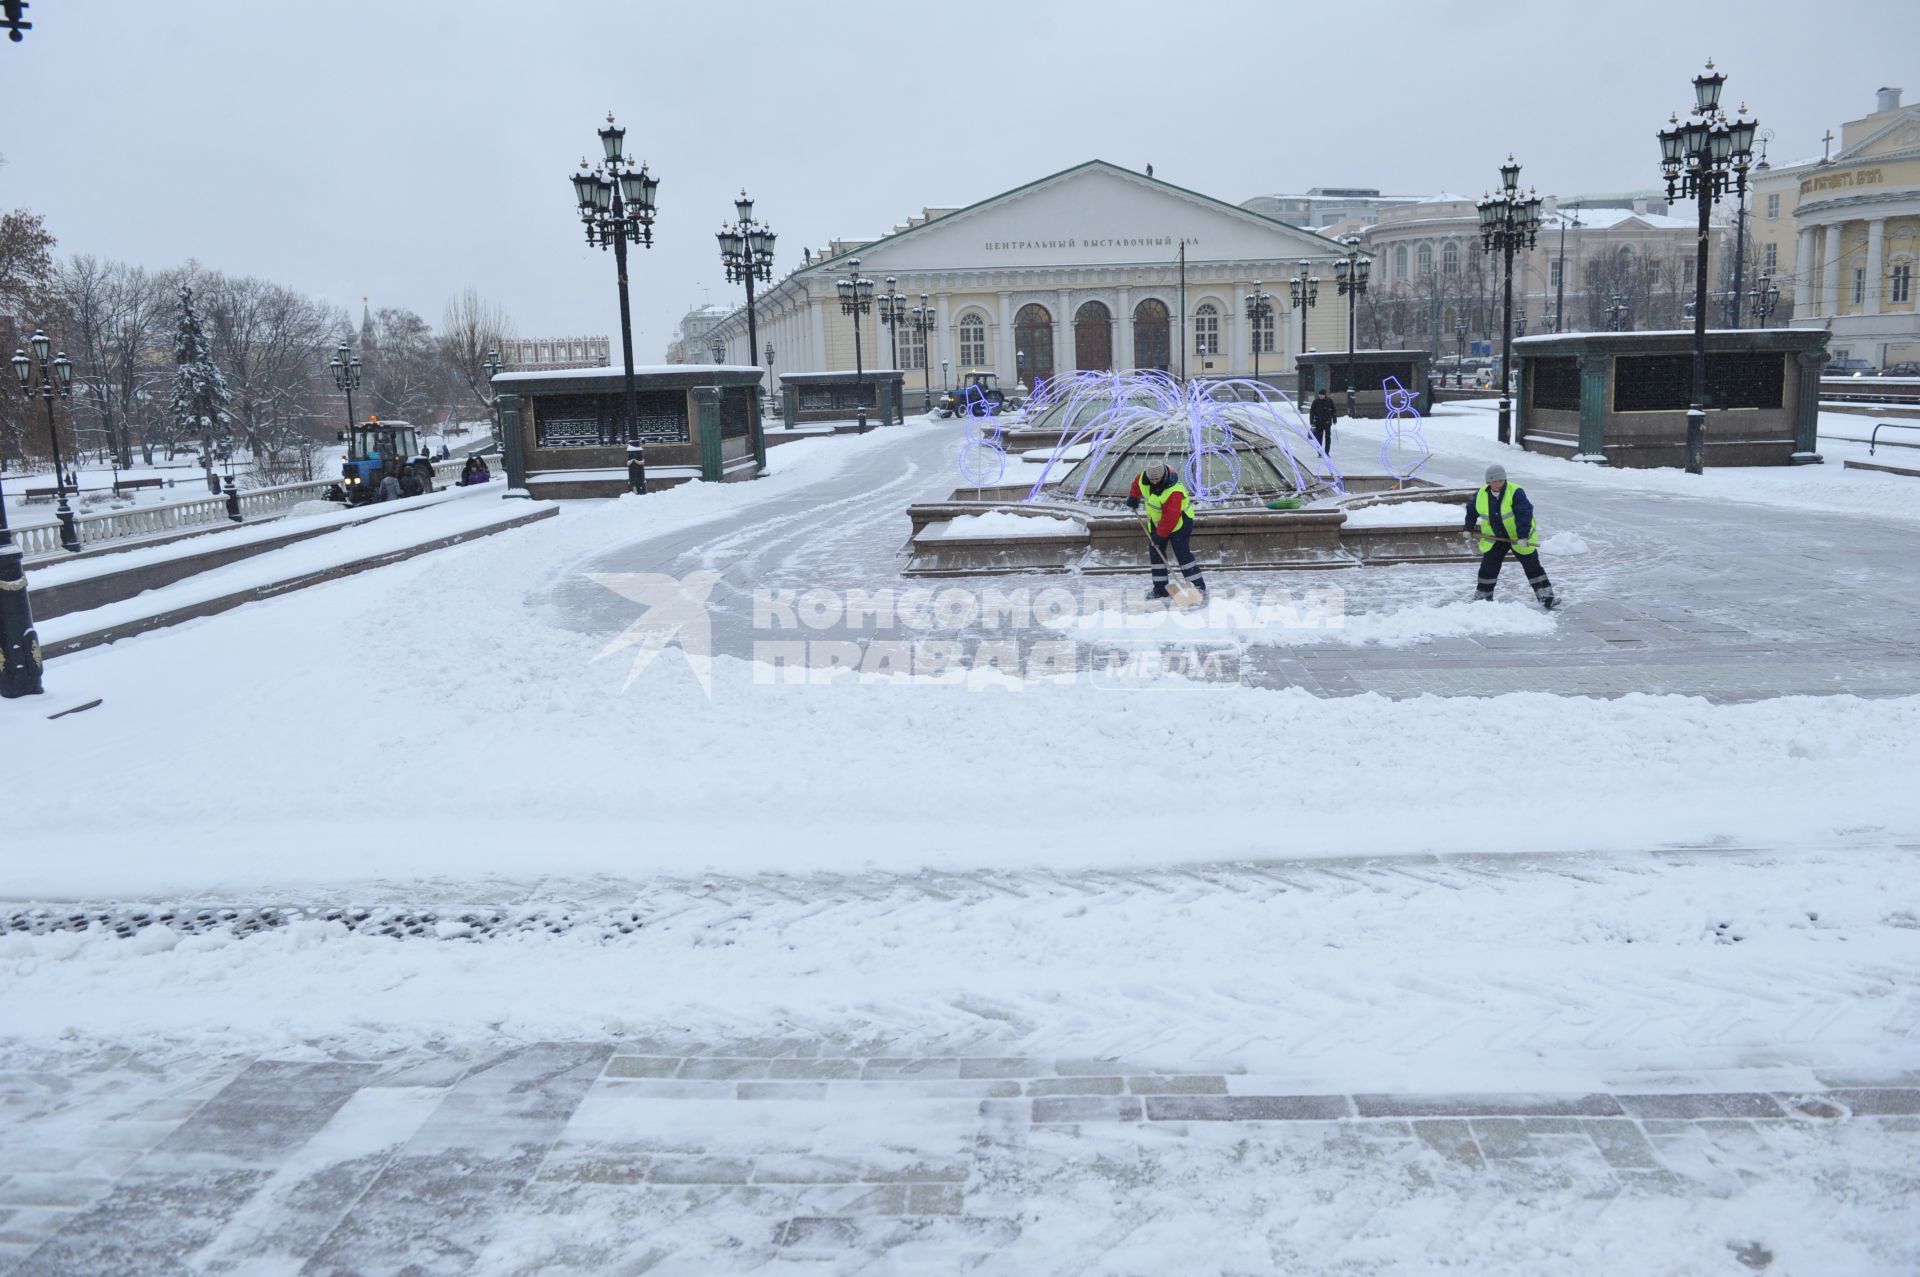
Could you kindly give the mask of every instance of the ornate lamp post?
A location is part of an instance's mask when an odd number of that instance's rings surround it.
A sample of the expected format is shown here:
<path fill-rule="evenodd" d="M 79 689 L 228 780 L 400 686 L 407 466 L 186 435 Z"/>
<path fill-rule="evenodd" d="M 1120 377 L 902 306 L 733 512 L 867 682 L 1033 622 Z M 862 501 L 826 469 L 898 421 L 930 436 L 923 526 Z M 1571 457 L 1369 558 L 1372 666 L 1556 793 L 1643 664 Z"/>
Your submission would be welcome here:
<path fill-rule="evenodd" d="M 1355 383 L 1355 350 L 1357 331 L 1357 297 L 1367 291 L 1371 261 L 1360 253 L 1361 238 L 1357 235 L 1343 238 L 1340 242 L 1347 247 L 1347 255 L 1334 264 L 1338 294 L 1348 298 L 1348 339 L 1346 385 L 1347 415 L 1350 420 L 1356 416 L 1357 390 Z"/>
<path fill-rule="evenodd" d="M 1320 278 L 1308 276 L 1309 262 L 1303 258 L 1298 264 L 1299 274 L 1289 279 L 1290 296 L 1293 308 L 1299 313 L 1301 324 L 1301 353 L 1307 350 L 1307 311 L 1316 305 Z"/>
<path fill-rule="evenodd" d="M 1464 346 L 1468 330 L 1468 326 L 1464 318 L 1458 318 L 1454 327 L 1454 331 L 1456 338 L 1456 355 L 1455 382 L 1456 386 L 1460 385 L 1464 363 Z"/>
<path fill-rule="evenodd" d="M 1625 329 L 1630 310 L 1630 300 L 1625 296 L 1617 293 L 1611 295 L 1606 310 L 1609 331 L 1621 331 Z"/>
<path fill-rule="evenodd" d="M 40 645 L 34 627 L 25 573 L 23 552 L 13 540 L 6 518 L 4 495 L 0 493 L 0 698 L 14 698 L 42 693 L 43 689 Z M 23 394 L 30 394 L 26 373 L 22 372 L 20 377 Z M 23 350 L 14 356 L 17 373 L 25 356 Z"/>
<path fill-rule="evenodd" d="M 930 413 L 932 409 L 930 381 L 930 365 L 931 337 L 937 323 L 936 308 L 929 304 L 929 295 L 923 292 L 920 296 L 920 304 L 913 308 L 911 326 L 920 336 L 920 354 L 923 370 L 924 412 Z"/>
<path fill-rule="evenodd" d="M 736 222 L 721 229 L 717 235 L 728 283 L 743 283 L 745 287 L 748 334 L 747 354 L 750 362 L 758 345 L 753 284 L 770 281 L 776 234 L 768 227 L 753 220 L 753 202 L 743 190 L 735 202 Z"/>
<path fill-rule="evenodd" d="M 1484 251 L 1501 253 L 1504 260 L 1502 351 L 1499 367 L 1500 393 L 1498 412 L 1498 441 L 1504 445 L 1512 442 L 1512 411 L 1508 373 L 1513 333 L 1513 261 L 1516 251 L 1533 248 L 1541 222 L 1541 200 L 1535 195 L 1522 196 L 1517 183 L 1521 166 L 1510 157 L 1501 167 L 1502 185 L 1499 192 L 1477 203 Z"/>
<path fill-rule="evenodd" d="M 482 364 L 483 371 L 487 374 L 491 398 L 489 404 L 493 437 L 497 443 L 501 432 L 497 404 L 497 395 L 492 395 L 491 388 L 493 379 L 498 376 L 505 366 L 496 347 L 489 347 L 486 357 Z"/>
<path fill-rule="evenodd" d="M 878 318 L 889 330 L 892 365 L 896 372 L 899 368 L 898 351 L 898 333 L 900 327 L 909 323 L 911 314 L 905 296 L 891 291 L 897 284 L 897 277 L 889 276 L 885 281 L 888 291 L 879 298 Z M 895 410 L 898 421 L 904 423 L 904 406 L 896 403 Z"/>
<path fill-rule="evenodd" d="M 347 343 L 342 341 L 329 365 L 337 388 L 346 395 L 348 416 L 349 438 L 356 423 L 351 393 L 360 386 L 362 381 L 361 361 L 350 349 Z"/>
<path fill-rule="evenodd" d="M 851 277 L 840 279 L 836 284 L 842 313 L 852 318 L 856 351 L 856 390 L 858 430 L 863 434 L 868 428 L 864 389 L 864 375 L 861 330 L 861 317 L 872 311 L 875 281 L 859 276 L 860 258 L 851 258 L 848 264 L 853 273 Z"/>
<path fill-rule="evenodd" d="M 74 516 L 67 499 L 66 476 L 55 420 L 54 401 L 56 397 L 71 399 L 72 365 L 63 351 L 49 359 L 51 343 L 43 331 L 36 330 L 28 342 L 34 356 L 30 360 L 25 350 L 17 349 L 12 362 L 22 392 L 30 397 L 34 389 L 34 372 L 37 363 L 39 392 L 45 404 L 54 464 L 57 517 L 61 527 L 61 546 L 72 553 L 82 549 Z"/>
<path fill-rule="evenodd" d="M 1706 381 L 1706 331 L 1708 272 L 1709 224 L 1713 204 L 1731 189 L 1744 196 L 1757 122 L 1739 118 L 1728 119 L 1719 102 L 1726 76 L 1714 71 L 1710 59 L 1706 71 L 1693 79 L 1697 100 L 1687 124 L 1670 115 L 1670 128 L 1659 133 L 1663 173 L 1670 202 L 1680 193 L 1697 201 L 1697 233 L 1692 391 L 1687 423 L 1686 468 L 1689 473 L 1703 473 Z"/>
<path fill-rule="evenodd" d="M 1262 281 L 1256 279 L 1252 284 L 1252 292 L 1245 298 L 1245 311 L 1252 337 L 1251 343 L 1255 381 L 1260 380 L 1260 356 L 1264 345 L 1269 336 L 1268 329 L 1274 318 L 1273 295 L 1262 290 Z"/>
<path fill-rule="evenodd" d="M 713 364 L 717 366 L 725 363 L 726 349 L 724 342 L 717 339 L 710 341 L 709 350 Z"/>
<path fill-rule="evenodd" d="M 1564 312 L 1566 232 L 1569 224 L 1581 228 L 1576 209 L 1570 214 L 1563 212 L 1557 214 L 1560 224 L 1560 240 L 1558 258 L 1554 323 L 1553 331 L 1557 334 L 1562 331 Z"/>
<path fill-rule="evenodd" d="M 775 401 L 774 379 L 775 349 L 773 343 L 767 342 L 764 348 L 764 355 L 768 381 L 767 400 L 770 412 Z"/>
<path fill-rule="evenodd" d="M 1781 290 L 1773 283 L 1771 274 L 1762 274 L 1750 294 L 1750 303 L 1755 317 L 1760 323 L 1763 329 L 1767 327 L 1770 316 L 1777 306 Z"/>
<path fill-rule="evenodd" d="M 604 154 L 600 165 L 590 166 L 583 158 L 580 172 L 571 177 L 588 245 L 614 249 L 620 308 L 625 376 L 624 391 L 629 468 L 638 460 L 644 476 L 644 450 L 637 437 L 639 418 L 633 359 L 627 262 L 628 240 L 650 248 L 658 182 L 642 162 L 636 169 L 623 150 L 625 130 L 617 126 L 609 112 L 606 128 L 598 130 Z"/>

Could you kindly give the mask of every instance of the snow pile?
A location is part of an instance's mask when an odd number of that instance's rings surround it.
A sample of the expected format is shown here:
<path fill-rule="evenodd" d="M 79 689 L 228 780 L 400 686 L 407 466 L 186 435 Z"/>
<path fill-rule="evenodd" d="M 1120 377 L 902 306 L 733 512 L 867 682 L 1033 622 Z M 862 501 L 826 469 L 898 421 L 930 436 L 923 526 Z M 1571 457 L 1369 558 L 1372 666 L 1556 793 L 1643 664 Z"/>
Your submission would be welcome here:
<path fill-rule="evenodd" d="M 1012 537 L 1084 536 L 1086 528 L 1076 520 L 1059 516 L 1027 515 L 1008 510 L 997 510 L 980 514 L 959 516 L 937 526 L 931 526 L 922 533 L 922 537 Z"/>
<path fill-rule="evenodd" d="M 1444 525 L 1450 527 L 1461 527 L 1465 518 L 1462 505 L 1453 503 L 1420 501 L 1416 502 L 1384 503 L 1346 510 L 1346 526 L 1358 528 Z"/>
<path fill-rule="evenodd" d="M 1549 535 L 1542 543 L 1541 548 L 1544 553 L 1561 557 L 1573 555 L 1582 555 L 1590 552 L 1592 546 L 1579 533 L 1564 531 Z"/>
<path fill-rule="evenodd" d="M 1552 634 L 1556 627 L 1550 615 L 1517 601 L 1455 601 L 1429 606 L 1414 605 L 1383 612 L 1349 612 L 1344 592 L 1336 588 L 1311 588 L 1300 591 L 1273 590 L 1265 593 L 1237 590 L 1211 592 L 1204 606 L 1192 609 L 1145 603 L 1121 609 L 1109 607 L 1046 624 L 1083 638 L 1124 638 L 1198 641 L 1235 640 L 1254 646 L 1328 645 L 1402 647 L 1437 639 Z"/>

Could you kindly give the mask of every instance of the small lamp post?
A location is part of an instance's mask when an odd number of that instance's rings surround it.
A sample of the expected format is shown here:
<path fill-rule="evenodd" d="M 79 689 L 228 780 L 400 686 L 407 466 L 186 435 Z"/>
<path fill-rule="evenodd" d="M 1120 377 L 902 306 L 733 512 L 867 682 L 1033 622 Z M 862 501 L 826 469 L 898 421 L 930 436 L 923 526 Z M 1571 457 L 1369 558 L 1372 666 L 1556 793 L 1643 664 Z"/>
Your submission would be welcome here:
<path fill-rule="evenodd" d="M 764 355 L 767 372 L 768 385 L 766 398 L 771 412 L 776 400 L 774 385 L 775 349 L 773 343 L 767 342 L 764 348 Z"/>
<path fill-rule="evenodd" d="M 1772 274 L 1763 274 L 1756 283 L 1750 294 L 1750 302 L 1753 313 L 1763 329 L 1767 327 L 1769 319 L 1777 306 L 1781 290 L 1773 283 Z"/>
<path fill-rule="evenodd" d="M 898 329 L 911 320 L 906 296 L 892 292 L 897 283 L 896 277 L 888 276 L 885 281 L 888 290 L 879 297 L 878 318 L 889 330 L 892 366 L 895 371 L 899 369 L 898 350 Z M 904 406 L 895 404 L 899 422 L 904 423 Z"/>
<path fill-rule="evenodd" d="M 709 350 L 713 364 L 717 366 L 725 363 L 726 353 L 726 346 L 721 340 L 715 339 L 710 341 Z"/>
<path fill-rule="evenodd" d="M 1458 318 L 1454 328 L 1456 339 L 1456 353 L 1455 380 L 1456 386 L 1460 385 L 1464 366 L 1464 348 L 1468 327 L 1464 318 Z"/>
<path fill-rule="evenodd" d="M 351 393 L 362 384 L 362 371 L 360 358 L 352 352 L 348 344 L 342 341 L 329 365 L 337 388 L 345 394 L 347 402 L 349 441 L 351 447 L 351 433 L 356 423 Z"/>
<path fill-rule="evenodd" d="M 1348 297 L 1348 354 L 1346 376 L 1347 417 L 1351 420 L 1356 416 L 1357 400 L 1355 353 L 1357 330 L 1357 298 L 1368 289 L 1371 261 L 1360 253 L 1361 238 L 1356 235 L 1343 238 L 1341 242 L 1347 249 L 1347 255 L 1335 262 L 1338 295 Z"/>
<path fill-rule="evenodd" d="M 754 201 L 743 190 L 735 202 L 736 221 L 716 233 L 728 282 L 744 283 L 746 293 L 747 339 L 747 359 L 751 362 L 758 344 L 754 294 L 754 282 L 770 282 L 776 235 L 769 227 L 753 220 Z"/>
<path fill-rule="evenodd" d="M 1251 352 L 1253 356 L 1254 380 L 1260 380 L 1260 355 L 1271 339 L 1271 326 L 1274 316 L 1273 295 L 1263 290 L 1262 281 L 1256 279 L 1252 284 L 1252 290 L 1245 299 L 1245 311 L 1251 334 Z"/>
<path fill-rule="evenodd" d="M 637 435 L 639 417 L 633 360 L 627 261 L 628 241 L 650 248 L 658 182 L 643 163 L 635 167 L 624 152 L 625 129 L 616 125 L 610 112 L 606 127 L 597 131 L 605 152 L 600 165 L 590 167 L 585 159 L 571 179 L 588 245 L 614 249 L 621 318 L 624 367 L 624 401 L 630 470 L 640 445 Z"/>
<path fill-rule="evenodd" d="M 1697 202 L 1697 233 L 1692 390 L 1687 421 L 1686 468 L 1689 473 L 1703 474 L 1706 383 L 1706 330 L 1710 218 L 1713 204 L 1731 190 L 1744 196 L 1758 122 L 1746 119 L 1744 103 L 1736 118 L 1729 118 L 1719 103 L 1726 76 L 1715 71 L 1710 59 L 1704 72 L 1693 80 L 1697 100 L 1688 123 L 1670 115 L 1670 128 L 1659 133 L 1662 169 L 1669 201 L 1681 194 Z"/>
<path fill-rule="evenodd" d="M 43 331 L 36 330 L 28 343 L 33 353 L 30 360 L 25 349 L 17 349 L 12 362 L 22 392 L 30 397 L 34 392 L 36 364 L 39 392 L 45 405 L 55 471 L 56 510 L 61 529 L 61 545 L 69 552 L 78 552 L 81 548 L 74 514 L 68 502 L 65 471 L 55 419 L 54 398 L 71 399 L 72 364 L 63 351 L 50 358 L 51 342 Z"/>
<path fill-rule="evenodd" d="M 1289 280 L 1290 296 L 1293 308 L 1299 313 L 1301 325 L 1301 352 L 1307 351 L 1307 310 L 1317 305 L 1317 297 L 1320 280 L 1317 276 L 1309 277 L 1307 273 L 1310 263 L 1303 258 L 1298 264 L 1299 273 Z"/>
<path fill-rule="evenodd" d="M 498 397 L 492 388 L 492 382 L 505 367 L 496 347 L 490 347 L 482 364 L 483 369 L 487 375 L 489 386 L 489 400 L 488 404 L 495 442 L 500 442 L 500 427 L 497 402 Z"/>
<path fill-rule="evenodd" d="M 1517 183 L 1521 167 L 1511 156 L 1501 168 L 1501 190 L 1477 203 L 1483 251 L 1504 255 L 1504 291 L 1501 357 L 1498 372 L 1500 387 L 1498 414 L 1498 441 L 1504 445 L 1513 442 L 1509 371 L 1514 324 L 1513 303 L 1513 259 L 1517 250 L 1533 248 L 1541 222 L 1541 199 L 1535 195 L 1522 196 Z"/>
<path fill-rule="evenodd" d="M 0 697 L 9 699 L 43 693 L 41 649 L 33 623 L 22 549 L 14 542 L 6 517 L 4 495 L 0 493 Z M 20 372 L 24 354 L 24 350 L 15 355 L 16 372 Z M 23 394 L 30 394 L 24 371 L 20 377 Z"/>
<path fill-rule="evenodd" d="M 1619 332 L 1625 329 L 1630 311 L 1630 301 L 1626 296 L 1617 293 L 1610 295 L 1606 311 L 1609 331 Z"/>
<path fill-rule="evenodd" d="M 848 263 L 853 275 L 836 281 L 842 314 L 852 317 L 856 352 L 856 388 L 857 428 L 862 434 L 868 430 L 861 333 L 863 316 L 872 311 L 875 281 L 859 276 L 860 258 L 851 258 Z"/>
<path fill-rule="evenodd" d="M 923 292 L 920 296 L 920 304 L 913 309 L 912 327 L 920 336 L 920 357 L 923 373 L 924 411 L 930 413 L 932 409 L 930 378 L 930 365 L 931 338 L 937 323 L 936 308 L 929 304 L 929 295 Z"/>

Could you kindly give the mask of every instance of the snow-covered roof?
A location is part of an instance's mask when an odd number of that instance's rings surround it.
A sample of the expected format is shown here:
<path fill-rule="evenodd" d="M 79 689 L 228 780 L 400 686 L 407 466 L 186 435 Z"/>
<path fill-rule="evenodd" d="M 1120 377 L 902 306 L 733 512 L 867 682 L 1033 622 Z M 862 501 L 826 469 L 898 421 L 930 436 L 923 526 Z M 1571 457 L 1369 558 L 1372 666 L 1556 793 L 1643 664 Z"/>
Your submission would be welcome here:
<path fill-rule="evenodd" d="M 1420 204 L 1434 204 L 1454 202 L 1473 202 L 1470 197 L 1443 191 L 1432 195 L 1421 198 L 1413 202 Z"/>
<path fill-rule="evenodd" d="M 1637 219 L 1651 228 L 1664 229 L 1688 229 L 1694 226 L 1693 220 L 1661 214 L 1637 213 L 1630 209 L 1614 208 L 1562 208 L 1559 212 L 1543 216 L 1543 225 L 1556 230 L 1564 219 L 1570 229 L 1587 229 L 1602 230 L 1616 227 L 1627 221 Z"/>
<path fill-rule="evenodd" d="M 493 382 L 526 382 L 590 379 L 623 380 L 626 373 L 622 367 L 587 368 L 523 371 L 500 373 L 493 378 Z M 757 373 L 764 371 L 756 366 L 697 364 L 665 364 L 667 365 L 636 366 L 633 370 L 635 377 L 655 375 L 679 375 L 695 372 L 703 374 L 708 372 Z"/>

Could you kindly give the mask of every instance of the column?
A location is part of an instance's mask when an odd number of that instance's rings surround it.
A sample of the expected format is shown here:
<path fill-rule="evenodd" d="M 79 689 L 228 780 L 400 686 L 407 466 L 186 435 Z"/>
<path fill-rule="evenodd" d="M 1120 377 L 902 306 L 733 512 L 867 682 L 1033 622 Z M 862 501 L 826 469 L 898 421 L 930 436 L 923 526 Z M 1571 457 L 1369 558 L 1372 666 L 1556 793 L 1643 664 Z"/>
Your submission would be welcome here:
<path fill-rule="evenodd" d="M 1793 305 L 1795 318 L 1800 318 L 1809 314 L 1814 300 L 1815 256 L 1815 242 L 1816 228 L 1804 225 L 1798 228 L 1793 286 Z"/>
<path fill-rule="evenodd" d="M 1122 287 L 1117 290 L 1116 305 L 1113 318 L 1114 328 L 1112 348 L 1114 370 L 1119 371 L 1130 370 L 1135 366 L 1132 335 L 1132 305 L 1129 288 Z"/>
<path fill-rule="evenodd" d="M 827 370 L 823 307 L 822 299 L 810 296 L 808 300 L 809 320 L 809 349 L 804 353 L 808 357 L 806 363 L 797 363 L 789 366 L 790 371 L 806 371 Z"/>
<path fill-rule="evenodd" d="M 1822 464 L 1824 459 L 1817 453 L 1817 429 L 1819 405 L 1820 379 L 1826 360 L 1826 351 L 1822 349 L 1796 352 L 1798 375 L 1798 393 L 1795 397 L 1795 413 L 1794 420 L 1795 450 L 1790 459 L 1790 464 Z"/>
<path fill-rule="evenodd" d="M 1008 290 L 998 290 L 997 295 L 997 313 L 993 321 L 995 360 L 995 369 L 998 373 L 1005 389 L 1010 391 L 1018 376 L 1012 316 L 1009 310 L 1010 294 Z"/>
<path fill-rule="evenodd" d="M 1243 331 L 1246 287 L 1236 282 L 1231 286 L 1228 313 L 1223 317 L 1222 334 L 1222 351 L 1225 358 L 1225 371 L 1230 375 L 1235 375 L 1237 370 L 1251 376 L 1251 339 L 1249 334 Z"/>
<path fill-rule="evenodd" d="M 1870 315 L 1881 314 L 1883 260 L 1885 219 L 1877 218 L 1867 222 L 1868 232 L 1863 303 L 1863 313 Z"/>
<path fill-rule="evenodd" d="M 1076 369 L 1077 361 L 1073 340 L 1072 313 L 1070 307 L 1070 292 L 1064 288 L 1057 291 L 1058 304 L 1055 314 L 1054 330 L 1055 334 L 1054 369 L 1056 378 L 1069 375 Z"/>
<path fill-rule="evenodd" d="M 1820 314 L 1830 317 L 1838 313 L 1841 283 L 1840 242 L 1841 223 L 1834 223 L 1823 227 L 1821 252 L 1822 278 Z"/>
<path fill-rule="evenodd" d="M 933 367 L 944 363 L 950 368 L 955 357 L 950 298 L 950 292 L 937 292 L 935 296 L 936 326 L 934 344 L 936 348 L 929 351 Z M 947 390 L 951 375 L 944 377 L 938 389 Z"/>

